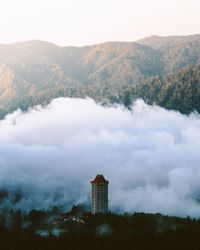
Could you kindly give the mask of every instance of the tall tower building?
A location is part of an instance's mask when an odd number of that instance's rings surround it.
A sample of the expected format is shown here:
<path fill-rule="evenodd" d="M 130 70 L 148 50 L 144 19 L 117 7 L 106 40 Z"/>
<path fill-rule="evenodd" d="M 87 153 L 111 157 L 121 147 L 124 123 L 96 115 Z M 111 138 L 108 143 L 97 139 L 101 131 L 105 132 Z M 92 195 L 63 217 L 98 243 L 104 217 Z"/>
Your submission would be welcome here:
<path fill-rule="evenodd" d="M 104 214 L 108 213 L 108 185 L 109 181 L 105 179 L 103 175 L 97 175 L 95 179 L 92 182 L 91 180 L 92 188 L 92 207 L 91 212 L 92 214 L 96 214 L 100 213 Z"/>

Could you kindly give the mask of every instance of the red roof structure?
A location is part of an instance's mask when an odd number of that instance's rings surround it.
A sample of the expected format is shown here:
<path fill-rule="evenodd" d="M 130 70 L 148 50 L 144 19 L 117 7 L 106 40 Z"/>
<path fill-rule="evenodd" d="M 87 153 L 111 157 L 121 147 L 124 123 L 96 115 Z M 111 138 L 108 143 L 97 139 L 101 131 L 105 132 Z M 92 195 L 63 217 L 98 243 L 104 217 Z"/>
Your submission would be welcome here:
<path fill-rule="evenodd" d="M 105 179 L 103 175 L 97 175 L 93 181 L 90 182 L 93 184 L 100 184 L 109 183 L 109 181 Z"/>

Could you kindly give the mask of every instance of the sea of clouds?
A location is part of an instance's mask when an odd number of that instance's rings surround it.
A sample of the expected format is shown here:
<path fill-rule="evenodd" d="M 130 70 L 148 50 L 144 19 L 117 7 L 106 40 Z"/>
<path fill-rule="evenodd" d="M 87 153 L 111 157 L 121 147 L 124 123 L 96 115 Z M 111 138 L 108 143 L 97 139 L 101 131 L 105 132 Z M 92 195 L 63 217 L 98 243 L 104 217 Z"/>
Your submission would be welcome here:
<path fill-rule="evenodd" d="M 49 208 L 55 205 L 62 205 L 66 210 L 73 204 L 85 203 L 89 204 L 91 187 L 90 181 L 98 174 L 103 174 L 109 181 L 109 207 L 112 211 L 129 212 L 158 212 L 171 215 L 200 217 L 200 115 L 196 114 L 186 116 L 174 111 L 169 111 L 157 106 L 149 106 L 139 99 L 133 104 L 132 111 L 126 110 L 122 107 L 105 107 L 98 105 L 91 99 L 81 99 L 59 98 L 52 101 L 47 107 L 43 108 L 38 106 L 24 113 L 19 110 L 9 115 L 0 122 L 0 207 L 7 207 L 20 208 L 24 210 Z"/>

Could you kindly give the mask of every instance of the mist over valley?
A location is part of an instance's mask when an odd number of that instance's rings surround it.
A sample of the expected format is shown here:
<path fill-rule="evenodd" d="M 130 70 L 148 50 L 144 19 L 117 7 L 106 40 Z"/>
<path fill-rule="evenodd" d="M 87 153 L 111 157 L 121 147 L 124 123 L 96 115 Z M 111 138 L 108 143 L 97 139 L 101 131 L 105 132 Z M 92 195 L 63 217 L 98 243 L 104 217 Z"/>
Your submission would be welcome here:
<path fill-rule="evenodd" d="M 25 112 L 18 110 L 6 116 L 0 123 L 0 187 L 1 191 L 0 200 L 0 208 L 12 208 L 27 211 L 34 209 L 50 209 L 54 206 L 62 207 L 63 211 L 67 211 L 74 204 L 86 204 L 90 210 L 91 194 L 90 180 L 98 173 L 102 173 L 109 179 L 109 209 L 114 212 L 136 212 L 161 213 L 170 215 L 199 217 L 200 213 L 200 186 L 199 182 L 200 174 L 199 164 L 200 158 L 199 154 L 200 140 L 200 116 L 196 112 L 187 116 L 175 111 L 170 111 L 155 105 L 147 105 L 141 100 L 137 100 L 129 110 L 122 106 L 103 106 L 95 103 L 92 99 L 58 98 L 45 107 L 37 106 Z"/>

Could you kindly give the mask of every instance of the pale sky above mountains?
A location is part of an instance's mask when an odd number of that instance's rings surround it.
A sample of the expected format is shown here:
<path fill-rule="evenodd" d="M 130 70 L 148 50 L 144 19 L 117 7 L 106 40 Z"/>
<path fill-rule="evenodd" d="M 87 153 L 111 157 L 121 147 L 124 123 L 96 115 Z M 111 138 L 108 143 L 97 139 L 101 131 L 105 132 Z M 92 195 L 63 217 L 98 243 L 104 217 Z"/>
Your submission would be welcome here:
<path fill-rule="evenodd" d="M 0 43 L 9 43 L 26 40 L 34 39 L 45 40 L 61 45 L 74 45 L 78 46 L 116 40 L 121 41 L 134 41 L 147 36 L 154 35 L 187 35 L 200 33 L 200 0 L 105 0 L 5 0 L 0 0 Z"/>

